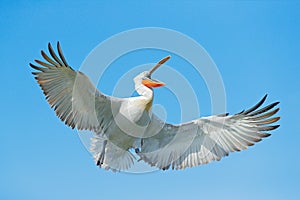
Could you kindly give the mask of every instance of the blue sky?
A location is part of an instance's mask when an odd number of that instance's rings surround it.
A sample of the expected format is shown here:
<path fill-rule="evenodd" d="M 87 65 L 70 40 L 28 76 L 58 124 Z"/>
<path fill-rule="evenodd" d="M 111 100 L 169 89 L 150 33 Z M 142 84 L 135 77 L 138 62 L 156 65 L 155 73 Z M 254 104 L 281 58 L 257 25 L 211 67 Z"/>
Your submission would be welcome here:
<path fill-rule="evenodd" d="M 0 57 L 2 70 L 1 85 L 1 121 L 2 127 L 0 143 L 1 160 L 0 171 L 0 199 L 129 199 L 299 199 L 300 181 L 298 147 L 300 136 L 298 125 L 300 92 L 299 85 L 300 63 L 299 59 L 300 45 L 300 3 L 292 1 L 236 2 L 221 2 L 199 3 L 195 1 L 181 2 L 166 1 L 162 3 L 131 1 L 127 2 L 109 1 L 105 2 L 63 1 L 0 1 L 1 49 Z M 90 51 L 101 42 L 119 32 L 141 27 L 163 27 L 181 32 L 192 38 L 204 47 L 216 64 L 222 76 L 226 92 L 227 111 L 231 113 L 238 112 L 254 104 L 265 94 L 270 94 L 267 102 L 280 101 L 281 127 L 270 137 L 246 151 L 233 154 L 219 162 L 180 171 L 157 172 L 140 175 L 109 172 L 96 167 L 89 153 L 82 144 L 77 132 L 65 126 L 56 116 L 44 99 L 43 95 L 32 76 L 28 63 L 39 57 L 40 49 L 46 49 L 47 43 L 60 41 L 67 60 L 77 70 Z M 123 73 L 140 64 L 154 62 L 165 56 L 167 52 L 149 51 L 126 55 L 113 65 L 122 64 L 122 70 L 112 67 L 103 78 L 99 88 L 107 94 L 111 94 L 114 86 Z M 199 100 L 201 115 L 209 115 L 211 110 L 207 88 L 188 68 L 188 64 L 175 56 L 167 63 L 186 77 L 195 90 Z M 177 103 L 167 89 L 157 89 L 155 102 L 161 104 L 168 113 L 168 121 L 174 123 L 180 122 L 180 114 Z"/>

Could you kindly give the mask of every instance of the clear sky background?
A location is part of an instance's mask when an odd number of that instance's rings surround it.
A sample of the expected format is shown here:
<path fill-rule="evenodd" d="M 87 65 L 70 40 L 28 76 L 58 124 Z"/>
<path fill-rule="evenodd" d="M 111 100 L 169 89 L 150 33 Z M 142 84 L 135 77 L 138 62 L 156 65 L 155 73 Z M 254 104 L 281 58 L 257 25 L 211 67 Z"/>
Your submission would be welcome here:
<path fill-rule="evenodd" d="M 181 2 L 166 1 L 162 3 L 131 1 L 127 2 L 109 1 L 105 3 L 78 1 L 6 1 L 0 1 L 0 19 L 1 101 L 0 168 L 0 199 L 28 199 L 32 200 L 75 199 L 241 199 L 298 199 L 300 186 L 299 159 L 299 108 L 300 92 L 299 87 L 300 57 L 300 3 L 295 1 L 233 2 L 221 2 L 199 3 L 195 1 Z M 234 153 L 218 162 L 181 171 L 160 171 L 139 175 L 124 173 L 115 173 L 97 168 L 91 156 L 82 144 L 77 132 L 65 126 L 55 115 L 45 100 L 43 94 L 33 78 L 28 63 L 40 57 L 40 49 L 46 49 L 48 42 L 60 41 L 68 61 L 77 70 L 91 50 L 102 41 L 115 34 L 130 29 L 150 26 L 167 28 L 179 31 L 191 37 L 205 48 L 217 65 L 224 81 L 227 98 L 227 112 L 234 113 L 253 105 L 265 94 L 270 94 L 267 102 L 280 101 L 281 127 L 273 132 L 272 136 L 246 151 Z M 185 63 L 176 57 L 167 63 L 179 70 L 192 84 L 199 98 L 201 115 L 210 115 L 209 96 L 205 85 L 197 84 L 198 79 L 183 69 Z M 166 89 L 157 89 L 155 102 L 164 106 L 168 114 L 168 121 L 174 123 L 180 122 L 180 113 L 176 106 L 176 102 Z M 124 58 L 121 71 L 125 72 L 139 64 L 154 62 L 165 56 L 165 52 L 150 52 L 145 58 L 132 55 Z M 114 85 L 123 74 L 113 67 L 103 78 L 103 83 L 99 88 L 107 94 L 111 94 Z"/>

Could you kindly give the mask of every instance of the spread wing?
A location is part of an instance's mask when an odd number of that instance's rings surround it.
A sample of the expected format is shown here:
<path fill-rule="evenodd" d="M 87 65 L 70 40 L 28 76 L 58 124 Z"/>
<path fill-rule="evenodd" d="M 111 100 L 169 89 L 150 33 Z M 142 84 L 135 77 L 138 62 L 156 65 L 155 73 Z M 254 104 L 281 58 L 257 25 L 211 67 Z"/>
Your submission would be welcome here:
<path fill-rule="evenodd" d="M 37 66 L 30 63 L 31 67 L 37 70 L 37 72 L 33 72 L 38 83 L 41 87 L 49 104 L 55 111 L 58 117 L 67 125 L 73 128 L 76 128 L 80 130 L 92 130 L 96 132 L 101 129 L 105 129 L 104 125 L 108 126 L 109 123 L 112 118 L 112 108 L 117 109 L 122 101 L 122 99 L 107 96 L 98 91 L 94 86 L 86 75 L 78 71 L 74 71 L 68 64 L 62 52 L 59 42 L 57 44 L 59 58 L 55 53 L 50 43 L 48 45 L 49 52 L 53 58 L 51 58 L 43 51 L 40 52 L 46 62 L 35 60 L 35 62 L 42 66 Z"/>
<path fill-rule="evenodd" d="M 271 135 L 266 132 L 276 129 L 280 125 L 270 125 L 280 119 L 280 117 L 271 117 L 278 112 L 279 108 L 272 109 L 280 102 L 273 103 L 260 109 L 259 108 L 264 102 L 267 96 L 267 94 L 262 100 L 253 107 L 245 111 L 229 116 L 228 114 L 205 117 L 180 125 L 165 124 L 154 115 L 148 130 L 148 135 L 152 134 L 154 136 L 145 137 L 142 142 L 141 152 L 139 152 L 139 156 L 146 162 L 163 170 L 171 168 L 174 169 L 182 169 L 208 163 L 213 161 L 218 160 L 232 152 L 244 150 L 258 142 Z"/>
<path fill-rule="evenodd" d="M 119 110 L 122 102 L 127 101 L 124 99 L 107 96 L 98 91 L 90 81 L 88 77 L 79 71 L 75 71 L 69 66 L 64 57 L 59 43 L 57 43 L 58 57 L 55 53 L 50 43 L 49 42 L 48 47 L 51 58 L 42 50 L 41 53 L 46 62 L 35 60 L 35 62 L 41 66 L 39 66 L 30 63 L 30 66 L 38 71 L 33 72 L 38 83 L 41 87 L 49 104 L 55 111 L 58 117 L 68 126 L 82 130 L 90 130 L 95 132 L 96 134 L 92 141 L 91 150 L 98 166 L 106 169 L 119 170 L 129 168 L 133 163 L 134 158 L 130 152 L 119 148 L 109 141 L 104 134 L 114 121 L 113 118 L 113 114 L 116 114 Z"/>

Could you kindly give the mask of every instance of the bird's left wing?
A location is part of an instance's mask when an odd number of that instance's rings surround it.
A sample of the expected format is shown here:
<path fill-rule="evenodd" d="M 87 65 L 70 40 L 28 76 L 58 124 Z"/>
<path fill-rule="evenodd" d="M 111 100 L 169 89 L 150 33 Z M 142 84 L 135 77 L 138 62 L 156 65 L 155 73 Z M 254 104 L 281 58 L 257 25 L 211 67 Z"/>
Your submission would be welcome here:
<path fill-rule="evenodd" d="M 114 109 L 117 110 L 123 100 L 118 98 L 107 96 L 98 91 L 94 86 L 86 75 L 79 71 L 75 71 L 69 66 L 64 57 L 59 43 L 57 43 L 58 57 L 55 53 L 50 43 L 49 42 L 48 49 L 51 56 L 50 58 L 43 50 L 41 53 L 46 62 L 35 60 L 35 62 L 42 66 L 37 66 L 30 63 L 31 67 L 37 70 L 37 72 L 33 72 L 46 97 L 47 100 L 51 107 L 53 107 L 58 117 L 67 125 L 73 128 L 76 128 L 80 130 L 91 130 L 97 132 L 105 131 L 105 128 L 109 126 L 109 124 L 112 120 L 112 113 Z"/>
<path fill-rule="evenodd" d="M 145 137 L 142 141 L 142 146 L 139 155 L 145 162 L 164 170 L 172 167 L 172 169 L 182 169 L 208 163 L 226 156 L 231 152 L 244 150 L 271 134 L 266 132 L 277 128 L 280 125 L 269 125 L 281 119 L 278 117 L 269 118 L 278 112 L 279 108 L 273 109 L 279 102 L 274 103 L 260 109 L 259 108 L 265 101 L 267 94 L 262 100 L 253 107 L 247 110 L 234 115 L 216 115 L 202 118 L 180 125 L 165 124 L 153 114 L 146 136 L 151 134 L 153 136 Z"/>

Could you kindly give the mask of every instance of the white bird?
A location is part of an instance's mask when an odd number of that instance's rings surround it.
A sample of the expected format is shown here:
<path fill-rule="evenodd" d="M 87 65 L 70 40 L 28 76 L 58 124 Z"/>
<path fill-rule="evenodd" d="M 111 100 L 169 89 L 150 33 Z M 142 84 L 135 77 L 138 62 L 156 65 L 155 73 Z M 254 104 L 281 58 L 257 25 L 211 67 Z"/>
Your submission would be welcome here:
<path fill-rule="evenodd" d="M 58 57 L 49 43 L 48 47 L 52 59 L 41 50 L 42 55 L 46 62 L 35 60 L 41 66 L 37 66 L 30 63 L 31 67 L 38 71 L 33 73 L 44 93 L 49 104 L 55 111 L 58 117 L 68 126 L 82 130 L 90 130 L 94 132 L 91 147 L 96 164 L 102 168 L 115 171 L 126 170 L 132 166 L 136 157 L 155 167 L 165 170 L 170 168 L 175 169 L 182 169 L 208 163 L 226 156 L 231 152 L 243 150 L 271 135 L 265 131 L 275 130 L 280 125 L 269 125 L 281 119 L 279 117 L 269 118 L 278 112 L 279 108 L 274 108 L 279 102 L 274 103 L 259 109 L 266 99 L 267 95 L 252 108 L 233 115 L 223 114 L 204 117 L 176 125 L 165 123 L 151 112 L 153 97 L 153 88 L 166 85 L 160 81 L 152 79 L 151 76 L 156 69 L 168 60 L 170 56 L 166 57 L 157 63 L 151 70 L 142 72 L 134 78 L 135 89 L 140 96 L 127 98 L 118 98 L 105 95 L 96 89 L 88 78 L 82 72 L 73 70 L 68 64 L 62 53 L 59 42 L 57 42 Z M 136 156 L 129 150 L 135 148 Z"/>

